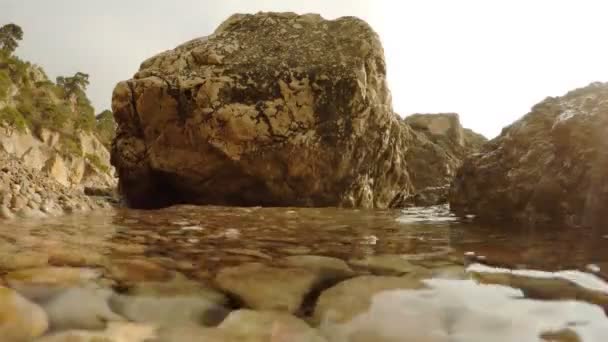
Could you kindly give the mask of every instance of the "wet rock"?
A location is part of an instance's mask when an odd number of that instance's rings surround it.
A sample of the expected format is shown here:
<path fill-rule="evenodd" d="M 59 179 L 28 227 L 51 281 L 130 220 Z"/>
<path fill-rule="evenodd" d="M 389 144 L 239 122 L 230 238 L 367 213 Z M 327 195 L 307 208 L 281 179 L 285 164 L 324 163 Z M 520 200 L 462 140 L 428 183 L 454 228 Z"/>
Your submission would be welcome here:
<path fill-rule="evenodd" d="M 419 280 L 401 277 L 363 276 L 359 276 L 342 282 L 322 292 L 318 300 L 314 311 L 313 320 L 316 324 L 329 322 L 336 323 L 344 322 L 365 311 L 369 308 L 373 296 L 380 292 L 397 289 L 418 289 L 424 286 Z"/>
<path fill-rule="evenodd" d="M 423 267 L 413 264 L 405 257 L 401 255 L 390 255 L 380 255 L 368 256 L 362 259 L 349 260 L 349 263 L 354 267 L 360 268 L 368 270 L 374 274 L 381 275 L 394 275 L 415 274 L 421 277 L 431 274 L 429 270 Z"/>
<path fill-rule="evenodd" d="M 414 185 L 414 192 L 410 189 L 404 189 L 396 194 L 388 206 L 392 208 L 401 208 L 417 206 L 430 206 L 448 203 L 449 186 L 457 170 L 466 156 L 477 151 L 486 140 L 484 137 L 461 126 L 458 114 L 452 113 L 441 113 L 439 114 L 416 114 L 408 116 L 403 120 L 414 130 L 417 143 L 409 147 L 406 153 L 406 162 L 411 180 Z"/>
<path fill-rule="evenodd" d="M 248 308 L 259 310 L 272 310 L 285 311 L 291 313 L 296 312 L 301 306 L 306 295 L 323 282 L 324 278 L 320 273 L 306 268 L 283 268 L 267 266 L 259 263 L 248 263 L 243 265 L 222 269 L 216 276 L 216 282 L 221 289 L 238 298 Z"/>
<path fill-rule="evenodd" d="M 467 272 L 480 282 L 488 284 L 499 284 L 521 289 L 527 297 L 538 299 L 553 300 L 577 299 L 596 304 L 608 310 L 608 284 L 594 275 L 577 271 L 544 272 L 540 271 L 516 270 L 497 268 L 479 264 L 472 264 L 467 268 Z"/>
<path fill-rule="evenodd" d="M 176 274 L 171 280 L 162 282 L 140 282 L 135 284 L 127 290 L 127 294 L 135 296 L 167 297 L 182 296 L 194 296 L 205 299 L 218 305 L 226 305 L 228 300 L 224 294 L 199 281 L 190 280 L 180 274 Z"/>
<path fill-rule="evenodd" d="M 173 274 L 159 265 L 148 260 L 142 259 L 120 259 L 116 260 L 111 260 L 111 261 L 107 268 L 108 269 L 109 277 L 117 281 L 127 283 L 133 283 L 147 281 L 161 281 L 170 280 Z"/>
<path fill-rule="evenodd" d="M 270 260 L 272 259 L 272 257 L 260 251 L 250 249 L 240 248 L 228 248 L 223 250 L 225 253 L 237 255 L 249 256 L 253 257 L 257 259 Z"/>
<path fill-rule="evenodd" d="M 7 341 L 25 342 L 42 335 L 48 328 L 48 321 L 44 310 L 37 305 L 29 301 L 13 290 L 0 285 L 0 335 L 2 340 Z"/>
<path fill-rule="evenodd" d="M 380 342 L 425 341 L 439 342 L 456 341 L 490 341 L 501 342 L 524 341 L 539 341 L 543 337 L 573 338 L 572 334 L 563 334 L 566 329 L 577 333 L 585 341 L 602 341 L 608 332 L 608 322 L 602 309 L 587 303 L 572 301 L 542 301 L 525 299 L 520 291 L 512 288 L 494 285 L 482 285 L 469 280 L 445 280 L 433 279 L 424 281 L 428 288 L 416 290 L 397 290 L 380 292 L 373 297 L 371 305 L 367 310 L 342 323 L 326 322 L 319 328 L 327 339 L 333 341 L 369 341 Z"/>
<path fill-rule="evenodd" d="M 450 202 L 451 208 L 460 215 L 473 214 L 480 220 L 497 221 L 514 221 L 537 224 L 553 224 L 565 226 L 601 226 L 605 220 L 605 213 L 608 208 L 608 180 L 605 176 L 608 165 L 608 83 L 594 83 L 589 86 L 572 91 L 561 97 L 549 98 L 534 106 L 529 114 L 502 130 L 502 134 L 484 146 L 480 153 L 467 159 L 459 170 L 451 189 Z"/>
<path fill-rule="evenodd" d="M 41 267 L 47 266 L 49 258 L 47 254 L 34 251 L 20 251 L 18 252 L 14 251 L 6 254 L 0 254 L 0 269 L 10 271 L 22 269 Z"/>
<path fill-rule="evenodd" d="M 433 206 L 447 203 L 450 189 L 449 184 L 444 186 L 434 187 L 428 187 L 414 193 L 402 192 L 395 196 L 388 207 L 395 208 L 416 207 Z"/>
<path fill-rule="evenodd" d="M 107 322 L 118 321 L 125 321 L 125 318 L 112 311 L 109 305 L 109 300 L 113 293 L 111 290 L 89 286 L 80 288 L 80 287 L 68 289 L 63 291 L 44 303 L 43 306 L 49 317 L 51 327 L 54 331 L 76 329 L 82 329 L 89 330 L 106 328 Z"/>
<path fill-rule="evenodd" d="M 9 219 L 11 219 L 15 217 L 15 216 L 9 208 L 4 205 L 3 205 L 1 206 L 0 207 L 0 218 Z"/>
<path fill-rule="evenodd" d="M 179 327 L 162 331 L 157 342 L 202 341 L 233 342 L 243 341 L 260 342 L 280 341 L 301 342 L 324 342 L 325 340 L 317 331 L 309 326 L 303 321 L 293 316 L 283 313 L 268 311 L 237 310 L 232 312 L 217 328 L 207 329 L 189 326 L 190 327 Z"/>
<path fill-rule="evenodd" d="M 79 248 L 67 248 L 65 249 L 49 251 L 48 259 L 48 263 L 54 266 L 86 267 L 91 267 L 104 266 L 107 262 L 107 258 L 102 254 L 91 249 Z"/>
<path fill-rule="evenodd" d="M 10 272 L 3 278 L 9 286 L 28 298 L 36 301 L 45 300 L 68 288 L 83 286 L 84 284 L 92 282 L 100 278 L 101 273 L 96 270 L 88 268 L 52 267 L 45 267 L 41 268 L 34 268 Z"/>
<path fill-rule="evenodd" d="M 142 324 L 121 322 L 122 323 L 111 322 L 106 330 L 102 331 L 71 330 L 57 333 L 35 340 L 35 342 L 147 342 L 156 337 L 156 327 Z"/>
<path fill-rule="evenodd" d="M 355 272 L 341 259 L 323 256 L 309 255 L 301 255 L 297 256 L 290 256 L 282 258 L 278 262 L 279 264 L 290 267 L 298 267 L 310 269 L 316 272 L 328 282 L 336 282 L 354 276 Z"/>
<path fill-rule="evenodd" d="M 158 326 L 167 326 L 191 323 L 197 325 L 214 326 L 221 322 L 228 313 L 228 298 L 220 292 L 202 284 L 202 283 L 189 280 L 181 275 L 176 275 L 172 280 L 164 282 L 146 282 L 138 283 L 127 290 L 126 295 L 118 295 L 113 297 L 111 301 L 113 309 L 133 321 L 140 322 L 153 323 Z"/>
<path fill-rule="evenodd" d="M 580 336 L 574 331 L 570 329 L 560 329 L 562 330 L 546 332 L 540 336 L 543 341 L 552 342 L 582 342 Z"/>
<path fill-rule="evenodd" d="M 317 15 L 297 15 L 293 13 L 259 13 L 254 15 L 233 15 L 210 36 L 193 40 L 146 60 L 132 79 L 118 84 L 113 93 L 112 107 L 118 126 L 117 138 L 113 146 L 112 159 L 120 178 L 120 187 L 132 207 L 152 207 L 178 203 L 245 205 L 387 207 L 398 191 L 412 192 L 417 188 L 448 184 L 459 161 L 422 133 L 417 133 L 392 111 L 390 92 L 386 83 L 386 68 L 380 38 L 363 20 L 351 16 L 328 21 Z M 428 170 L 433 170 L 432 177 L 424 177 Z"/>
<path fill-rule="evenodd" d="M 295 246 L 291 247 L 287 247 L 281 248 L 281 251 L 285 253 L 285 254 L 294 255 L 302 255 L 311 253 L 312 251 L 313 250 L 308 247 L 304 246 Z"/>
<path fill-rule="evenodd" d="M 227 308 L 205 298 L 192 295 L 177 295 L 169 297 L 147 296 L 131 296 L 119 295 L 112 298 L 111 302 L 114 309 L 122 315 L 134 322 L 148 323 L 152 323 L 158 326 L 167 327 L 187 324 L 191 324 L 199 326 L 214 326 L 218 324 L 228 315 L 229 311 Z"/>

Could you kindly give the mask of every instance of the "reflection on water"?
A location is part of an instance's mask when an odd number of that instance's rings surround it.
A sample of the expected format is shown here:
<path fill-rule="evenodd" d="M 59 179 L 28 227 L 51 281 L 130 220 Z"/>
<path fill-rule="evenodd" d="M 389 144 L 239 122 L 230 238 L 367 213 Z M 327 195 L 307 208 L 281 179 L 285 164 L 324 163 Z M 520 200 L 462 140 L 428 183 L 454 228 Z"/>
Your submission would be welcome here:
<path fill-rule="evenodd" d="M 516 270 L 558 271 L 575 270 L 595 273 L 594 278 L 602 284 L 608 275 L 607 233 L 580 229 L 538 229 L 519 227 L 490 227 L 452 217 L 446 207 L 413 208 L 406 211 L 321 208 L 238 208 L 180 206 L 154 211 L 118 210 L 42 220 L 5 221 L 0 224 L 0 271 L 4 277 L 21 270 L 51 266 L 86 267 L 102 270 L 108 286 L 119 292 L 133 287 L 134 283 L 146 281 L 167 281 L 177 274 L 189 281 L 214 287 L 217 273 L 223 269 L 256 261 L 270 267 L 285 268 L 285 257 L 309 255 L 332 257 L 346 261 L 356 274 L 427 279 L 422 289 L 377 291 L 368 308 L 353 313 L 346 322 L 315 322 L 306 317 L 314 308 L 295 313 L 319 329 L 325 338 L 338 341 L 401 341 L 406 337 L 416 341 L 536 341 L 542 333 L 546 340 L 567 341 L 572 332 L 584 341 L 598 341 L 607 334 L 602 293 L 594 297 L 585 292 L 569 292 L 570 285 L 560 287 L 552 279 L 563 273 L 544 273 L 549 282 L 535 284 L 536 274 L 520 273 Z M 464 267 L 470 260 L 506 269 L 509 275 L 479 267 L 465 274 Z M 248 306 L 246 302 L 235 301 L 232 293 L 230 301 L 219 305 L 230 310 Z M 314 307 L 316 301 L 309 294 L 302 304 Z M 217 334 L 222 325 L 212 331 L 197 331 L 193 334 Z M 450 280 L 437 280 L 447 273 Z M 536 301 L 523 296 L 547 300 Z"/>

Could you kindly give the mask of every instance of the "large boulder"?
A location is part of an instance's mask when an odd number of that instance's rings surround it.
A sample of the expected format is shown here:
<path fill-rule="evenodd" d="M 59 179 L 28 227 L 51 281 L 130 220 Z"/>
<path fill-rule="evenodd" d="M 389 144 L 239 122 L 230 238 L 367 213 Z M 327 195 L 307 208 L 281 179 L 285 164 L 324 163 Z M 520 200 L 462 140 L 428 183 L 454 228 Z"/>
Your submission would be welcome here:
<path fill-rule="evenodd" d="M 500 136 L 486 144 L 480 153 L 469 157 L 458 172 L 451 190 L 450 200 L 451 208 L 460 215 L 473 214 L 482 219 L 515 221 L 540 224 L 546 223 L 570 226 L 592 226 L 600 224 L 608 207 L 608 180 L 606 176 L 608 169 L 608 83 L 594 83 L 589 86 L 572 91 L 562 97 L 548 98 L 532 108 L 531 112 L 502 131 Z"/>
<path fill-rule="evenodd" d="M 151 207 L 183 202 L 199 204 L 324 206 L 333 205 L 371 207 L 386 207 L 399 190 L 414 191 L 406 166 L 406 153 L 416 134 L 392 112 L 390 93 L 386 83 L 386 68 L 381 43 L 376 33 L 362 20 L 350 16 L 329 21 L 315 14 L 299 15 L 291 13 L 260 13 L 253 15 L 233 15 L 210 36 L 193 40 L 145 61 L 132 79 L 118 84 L 114 91 L 112 104 L 118 129 L 112 152 L 112 159 L 120 178 L 120 188 L 128 203 L 136 207 Z"/>

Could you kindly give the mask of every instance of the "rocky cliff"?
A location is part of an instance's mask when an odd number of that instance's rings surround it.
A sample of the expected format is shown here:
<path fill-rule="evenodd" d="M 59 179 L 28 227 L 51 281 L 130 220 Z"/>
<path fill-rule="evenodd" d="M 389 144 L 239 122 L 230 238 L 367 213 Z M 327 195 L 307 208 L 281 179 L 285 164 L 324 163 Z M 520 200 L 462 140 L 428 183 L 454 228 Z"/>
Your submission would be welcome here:
<path fill-rule="evenodd" d="M 552 224 L 572 226 L 596 226 L 605 221 L 605 212 L 608 208 L 608 90 L 608 83 L 595 83 L 586 87 L 575 90 L 561 97 L 549 98 L 534 106 L 531 112 L 502 131 L 500 136 L 486 144 L 479 153 L 468 158 L 458 172 L 451 190 L 450 203 L 453 210 L 462 215 L 473 214 L 482 219 L 496 221 L 503 220 L 542 224 Z"/>
<path fill-rule="evenodd" d="M 350 16 L 329 21 L 315 14 L 299 15 L 291 13 L 259 13 L 255 15 L 233 15 L 210 36 L 193 40 L 146 60 L 132 79 L 118 84 L 113 93 L 113 109 L 118 127 L 112 151 L 112 162 L 119 174 L 120 188 L 131 206 L 150 207 L 179 203 L 246 205 L 387 207 L 398 193 L 413 194 L 418 186 L 436 185 L 435 181 L 423 181 L 424 176 L 407 166 L 417 158 L 435 158 L 430 161 L 445 169 L 445 152 L 425 134 L 416 132 L 393 112 L 390 93 L 386 83 L 386 68 L 381 43 L 376 33 L 362 20 Z M 422 142 L 428 146 L 415 150 Z M 440 183 L 449 182 L 447 175 Z"/>
<path fill-rule="evenodd" d="M 116 185 L 113 168 L 109 163 L 110 153 L 104 145 L 112 134 L 113 128 L 106 114 L 101 122 L 96 122 L 92 106 L 82 90 L 76 89 L 69 93 L 59 85 L 50 81 L 42 68 L 23 61 L 5 51 L 0 51 L 0 168 L 0 217 L 57 215 L 61 213 L 107 207 L 107 202 L 85 196 L 84 189 L 107 189 L 95 194 L 109 194 Z"/>
<path fill-rule="evenodd" d="M 49 80 L 42 68 L 20 60 L 18 57 L 0 53 L 0 148 L 20 160 L 24 166 L 45 174 L 66 187 L 82 188 L 87 187 L 113 187 L 117 184 L 113 174 L 113 169 L 109 162 L 109 151 L 100 140 L 101 132 L 107 136 L 107 132 L 96 131 L 94 111 L 84 93 L 79 91 L 69 94 L 63 89 Z"/>

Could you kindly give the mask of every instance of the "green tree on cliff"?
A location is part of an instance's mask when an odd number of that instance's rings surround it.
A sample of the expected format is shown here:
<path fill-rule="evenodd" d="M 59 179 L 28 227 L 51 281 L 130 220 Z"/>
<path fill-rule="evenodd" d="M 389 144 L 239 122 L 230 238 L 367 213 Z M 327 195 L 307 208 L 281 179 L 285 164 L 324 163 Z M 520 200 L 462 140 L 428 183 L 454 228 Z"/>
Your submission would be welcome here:
<path fill-rule="evenodd" d="M 112 111 L 106 110 L 96 116 L 96 132 L 100 140 L 106 147 L 110 148 L 113 139 L 115 135 L 116 128 L 116 124 L 113 115 Z"/>
<path fill-rule="evenodd" d="M 9 55 L 13 53 L 18 46 L 18 41 L 22 40 L 23 36 L 23 32 L 20 26 L 15 24 L 11 23 L 0 27 L 0 49 Z"/>
<path fill-rule="evenodd" d="M 89 75 L 81 72 L 77 72 L 74 76 L 68 77 L 60 76 L 56 78 L 57 85 L 63 88 L 67 98 L 74 94 L 78 94 L 80 92 L 84 92 L 89 84 Z"/>

